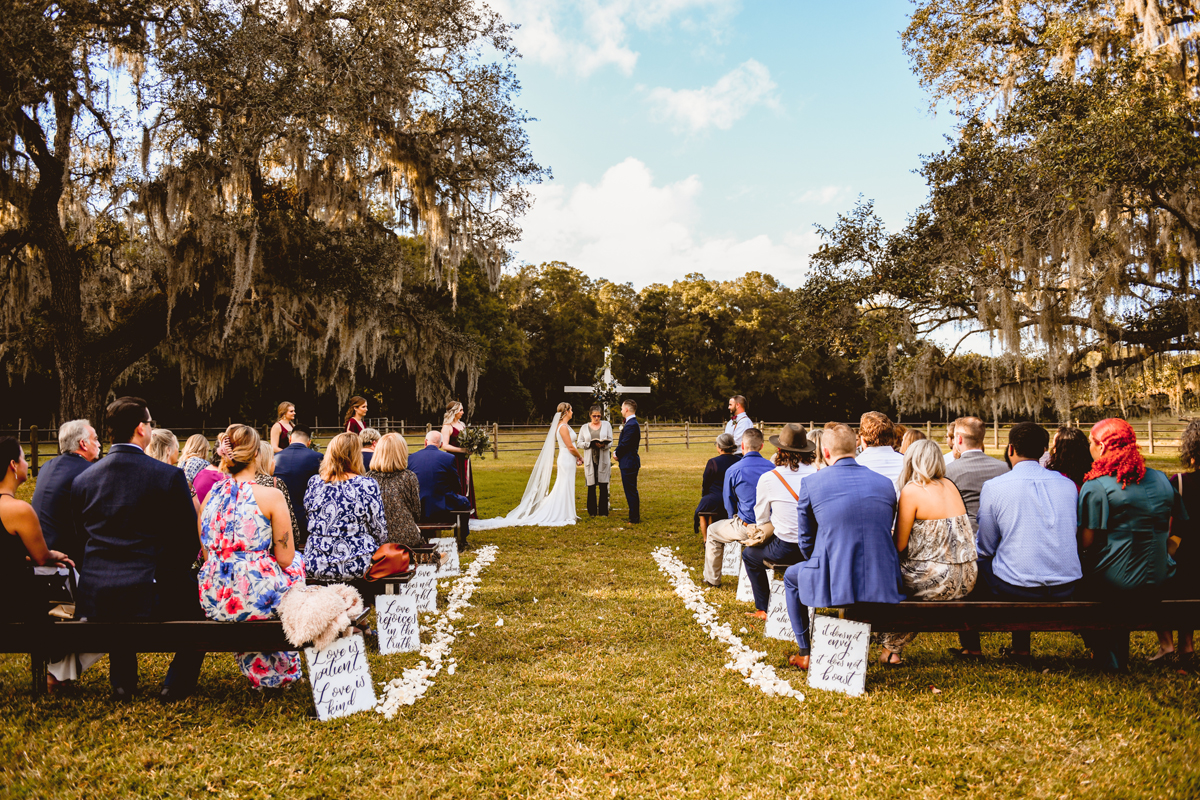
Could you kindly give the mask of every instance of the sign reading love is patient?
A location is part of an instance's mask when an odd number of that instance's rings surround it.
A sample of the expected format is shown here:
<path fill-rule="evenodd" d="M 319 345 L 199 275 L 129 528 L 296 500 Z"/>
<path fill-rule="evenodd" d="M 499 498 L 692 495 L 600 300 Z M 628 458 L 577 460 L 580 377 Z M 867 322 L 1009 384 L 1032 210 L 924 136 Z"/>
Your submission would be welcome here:
<path fill-rule="evenodd" d="M 419 623 L 415 596 L 407 594 L 399 595 L 377 595 L 376 600 L 376 618 L 378 634 L 379 649 L 380 655 L 420 651 Z"/>
<path fill-rule="evenodd" d="M 439 554 L 445 554 L 446 557 L 437 571 L 437 578 L 454 577 L 461 575 L 457 542 L 454 537 L 430 539 L 430 543 L 436 545 Z"/>
<path fill-rule="evenodd" d="M 357 634 L 336 641 L 324 650 L 316 651 L 312 648 L 304 648 L 318 719 L 325 721 L 373 709 L 377 703 L 366 657 L 363 637 Z"/>
<path fill-rule="evenodd" d="M 811 655 L 808 682 L 811 687 L 841 692 L 853 696 L 864 694 L 871 626 L 867 623 L 818 615 L 813 619 Z"/>

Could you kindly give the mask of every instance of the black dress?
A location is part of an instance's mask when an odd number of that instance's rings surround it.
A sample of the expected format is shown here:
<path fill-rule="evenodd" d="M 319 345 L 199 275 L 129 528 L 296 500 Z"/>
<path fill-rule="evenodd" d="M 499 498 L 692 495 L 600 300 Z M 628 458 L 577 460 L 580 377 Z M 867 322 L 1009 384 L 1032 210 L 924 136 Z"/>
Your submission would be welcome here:
<path fill-rule="evenodd" d="M 8 531 L 0 521 L 0 607 L 3 611 L 3 618 L 10 622 L 49 621 L 45 591 L 46 585 L 34 576 L 32 564 L 26 560 L 28 552 L 20 537 Z"/>
<path fill-rule="evenodd" d="M 1185 521 L 1172 520 L 1171 534 L 1180 538 L 1181 542 L 1174 557 L 1176 564 L 1176 573 L 1168 584 L 1168 596 L 1177 599 L 1200 599 L 1200 563 L 1200 493 L 1200 471 L 1173 476 L 1171 484 L 1178 491 L 1182 483 L 1182 499 L 1185 510 L 1189 519 Z"/>
<path fill-rule="evenodd" d="M 721 455 L 710 459 L 705 468 L 702 480 L 702 496 L 694 514 L 694 530 L 699 533 L 699 514 L 712 515 L 712 521 L 726 519 L 727 515 L 722 495 L 725 475 L 729 467 L 741 460 L 743 456 L 739 453 Z"/>

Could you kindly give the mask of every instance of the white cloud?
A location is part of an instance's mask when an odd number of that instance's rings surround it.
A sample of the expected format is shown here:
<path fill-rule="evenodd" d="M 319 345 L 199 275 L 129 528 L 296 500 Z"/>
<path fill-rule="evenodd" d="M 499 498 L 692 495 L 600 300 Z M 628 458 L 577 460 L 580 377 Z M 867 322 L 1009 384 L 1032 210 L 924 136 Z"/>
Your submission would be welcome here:
<path fill-rule="evenodd" d="M 802 204 L 828 205 L 836 201 L 840 201 L 848 196 L 850 192 L 850 187 L 832 185 L 806 191 L 795 201 Z"/>
<path fill-rule="evenodd" d="M 528 60 L 546 64 L 586 76 L 608 65 L 614 66 L 625 75 L 632 74 L 639 54 L 628 45 L 629 25 L 646 31 L 678 20 L 684 28 L 707 27 L 717 35 L 737 7 L 738 0 L 564 0 L 493 0 L 490 4 L 507 21 L 521 26 L 512 36 L 520 52 Z"/>
<path fill-rule="evenodd" d="M 658 186 L 646 164 L 632 157 L 608 169 L 597 185 L 582 183 L 571 189 L 551 184 L 535 187 L 536 203 L 523 222 L 524 236 L 516 250 L 520 260 L 530 263 L 563 260 L 594 278 L 602 277 L 615 282 L 631 282 L 638 288 L 654 282 L 669 283 L 695 271 L 711 279 L 732 279 L 752 270 L 768 273 L 793 288 L 803 281 L 809 255 L 819 243 L 815 233 L 789 234 L 776 241 L 763 232 L 744 239 L 733 237 L 705 237 L 698 232 L 700 213 L 696 202 L 703 189 L 700 179 L 694 175 L 674 183 Z"/>
<path fill-rule="evenodd" d="M 726 131 L 755 106 L 761 104 L 777 108 L 778 102 L 774 94 L 777 85 L 771 80 L 768 67 L 751 58 L 720 78 L 714 85 L 695 89 L 679 89 L 657 88 L 650 91 L 649 98 L 657 107 L 656 113 L 679 126 L 696 131 L 712 126 Z"/>

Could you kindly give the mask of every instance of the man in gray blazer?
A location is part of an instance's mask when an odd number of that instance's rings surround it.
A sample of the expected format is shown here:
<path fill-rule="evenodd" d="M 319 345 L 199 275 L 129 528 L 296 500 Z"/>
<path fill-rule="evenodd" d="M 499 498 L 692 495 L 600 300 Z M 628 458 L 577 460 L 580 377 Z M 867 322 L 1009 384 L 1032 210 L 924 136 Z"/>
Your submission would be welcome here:
<path fill-rule="evenodd" d="M 987 455 L 983 450 L 985 427 L 983 421 L 975 417 L 963 417 L 954 421 L 954 449 L 959 453 L 958 457 L 946 466 L 946 476 L 955 483 L 961 494 L 973 528 L 977 532 L 979 527 L 977 517 L 982 487 L 985 482 L 1009 471 L 1009 467 L 1002 461 Z"/>

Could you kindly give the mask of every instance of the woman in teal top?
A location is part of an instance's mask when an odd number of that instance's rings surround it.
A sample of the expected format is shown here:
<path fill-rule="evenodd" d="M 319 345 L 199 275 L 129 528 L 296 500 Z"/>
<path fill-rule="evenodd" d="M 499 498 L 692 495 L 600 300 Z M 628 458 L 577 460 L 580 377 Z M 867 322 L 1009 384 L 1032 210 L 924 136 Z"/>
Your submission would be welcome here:
<path fill-rule="evenodd" d="M 1172 517 L 1186 519 L 1180 498 L 1163 472 L 1147 468 L 1138 448 L 1133 428 L 1122 419 L 1108 419 L 1094 425 L 1088 439 L 1094 462 L 1081 489 L 1078 504 L 1078 522 L 1080 530 L 1081 560 L 1084 574 L 1081 592 L 1102 599 L 1122 602 L 1155 599 L 1175 569 L 1166 552 Z M 1124 671 L 1128 666 L 1129 631 L 1088 633 L 1084 638 L 1100 668 Z"/>

